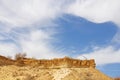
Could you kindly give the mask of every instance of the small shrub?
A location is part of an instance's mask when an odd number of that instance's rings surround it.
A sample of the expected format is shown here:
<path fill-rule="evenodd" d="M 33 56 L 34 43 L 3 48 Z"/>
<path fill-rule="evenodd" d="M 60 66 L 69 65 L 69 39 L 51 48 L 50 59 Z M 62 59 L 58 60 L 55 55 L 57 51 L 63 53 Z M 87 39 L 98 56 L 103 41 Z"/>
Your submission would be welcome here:
<path fill-rule="evenodd" d="M 19 60 L 25 58 L 26 57 L 26 53 L 19 53 L 15 55 L 15 60 Z"/>
<path fill-rule="evenodd" d="M 8 59 L 12 59 L 12 57 L 11 56 L 7 56 Z"/>

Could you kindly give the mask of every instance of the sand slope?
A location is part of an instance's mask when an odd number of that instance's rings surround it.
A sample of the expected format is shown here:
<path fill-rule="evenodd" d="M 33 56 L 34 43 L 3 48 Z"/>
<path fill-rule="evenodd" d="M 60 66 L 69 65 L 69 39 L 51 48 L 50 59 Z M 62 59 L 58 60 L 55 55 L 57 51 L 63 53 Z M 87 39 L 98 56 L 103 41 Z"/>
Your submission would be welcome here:
<path fill-rule="evenodd" d="M 93 68 L 68 68 L 52 69 L 42 69 L 39 67 L 29 67 L 31 66 L 25 67 L 20 67 L 12 65 L 8 65 L 10 66 L 0 66 L 0 80 L 113 80 L 107 76 L 103 74 L 99 71 Z"/>

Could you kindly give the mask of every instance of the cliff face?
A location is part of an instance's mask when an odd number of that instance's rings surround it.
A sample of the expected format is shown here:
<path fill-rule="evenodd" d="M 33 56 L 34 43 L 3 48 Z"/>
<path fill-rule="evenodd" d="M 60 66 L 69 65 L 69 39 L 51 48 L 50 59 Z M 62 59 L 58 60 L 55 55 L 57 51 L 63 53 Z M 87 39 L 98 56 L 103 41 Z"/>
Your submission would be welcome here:
<path fill-rule="evenodd" d="M 70 57 L 59 58 L 48 60 L 43 59 L 39 60 L 30 58 L 23 58 L 15 60 L 10 59 L 3 56 L 0 56 L 0 71 L 1 75 L 0 76 L 0 80 L 113 80 L 113 79 L 105 75 L 99 71 L 95 69 L 95 63 L 94 59 L 88 60 L 83 60 L 68 58 Z M 23 67 L 20 67 L 21 66 Z"/>
<path fill-rule="evenodd" d="M 7 58 L 3 56 L 0 56 L 0 66 L 5 65 L 12 65 L 16 62 L 14 60 Z"/>
<path fill-rule="evenodd" d="M 95 68 L 95 63 L 94 59 L 88 60 L 84 60 L 74 59 L 67 57 L 63 57 L 65 58 L 58 58 L 50 60 L 38 60 L 24 59 L 21 61 L 26 65 L 36 65 L 41 67 L 42 68 L 86 68 L 90 67 Z"/>
<path fill-rule="evenodd" d="M 88 60 L 83 60 L 68 58 L 70 57 L 59 58 L 48 60 L 47 59 L 45 60 L 46 59 L 42 60 L 43 59 L 40 60 L 28 58 L 24 58 L 17 60 L 15 60 L 9 59 L 3 56 L 0 56 L 0 65 L 11 65 L 26 66 L 38 66 L 42 68 L 86 68 L 90 67 L 95 68 L 95 63 L 94 59 Z"/>

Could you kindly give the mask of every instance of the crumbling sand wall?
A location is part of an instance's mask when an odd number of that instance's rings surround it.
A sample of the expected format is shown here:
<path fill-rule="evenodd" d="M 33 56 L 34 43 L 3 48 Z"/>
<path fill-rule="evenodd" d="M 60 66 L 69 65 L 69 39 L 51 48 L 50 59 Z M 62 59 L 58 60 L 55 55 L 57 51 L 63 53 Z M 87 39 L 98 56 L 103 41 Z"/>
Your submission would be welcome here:
<path fill-rule="evenodd" d="M 25 65 L 31 65 L 40 66 L 42 68 L 86 68 L 90 67 L 95 68 L 95 64 L 96 66 L 94 59 L 88 60 L 84 60 L 74 59 L 67 57 L 63 58 L 58 58 L 50 60 L 38 60 L 24 59 L 23 62 Z"/>
<path fill-rule="evenodd" d="M 5 65 L 12 65 L 16 62 L 14 60 L 7 58 L 3 56 L 0 56 L 0 66 Z"/>
<path fill-rule="evenodd" d="M 68 57 L 60 58 L 50 59 L 52 60 L 43 59 L 39 60 L 30 58 L 23 58 L 18 60 L 14 60 L 6 58 L 7 57 L 0 56 L 0 65 L 10 65 L 25 66 L 38 66 L 42 68 L 87 68 L 92 67 L 90 68 L 95 68 L 96 65 L 94 59 L 88 60 L 73 59 Z"/>

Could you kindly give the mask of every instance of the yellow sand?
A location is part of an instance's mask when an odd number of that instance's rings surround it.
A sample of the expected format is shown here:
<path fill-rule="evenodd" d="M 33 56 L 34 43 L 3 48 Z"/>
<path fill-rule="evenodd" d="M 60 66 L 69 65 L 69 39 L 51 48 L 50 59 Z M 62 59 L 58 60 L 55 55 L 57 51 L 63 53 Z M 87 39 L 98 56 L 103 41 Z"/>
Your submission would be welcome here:
<path fill-rule="evenodd" d="M 42 69 L 39 67 L 29 67 L 31 66 L 24 67 L 20 67 L 12 65 L 8 65 L 10 66 L 0 66 L 0 80 L 113 80 L 113 79 L 103 74 L 99 71 L 93 68 L 68 68 L 52 69 Z"/>

